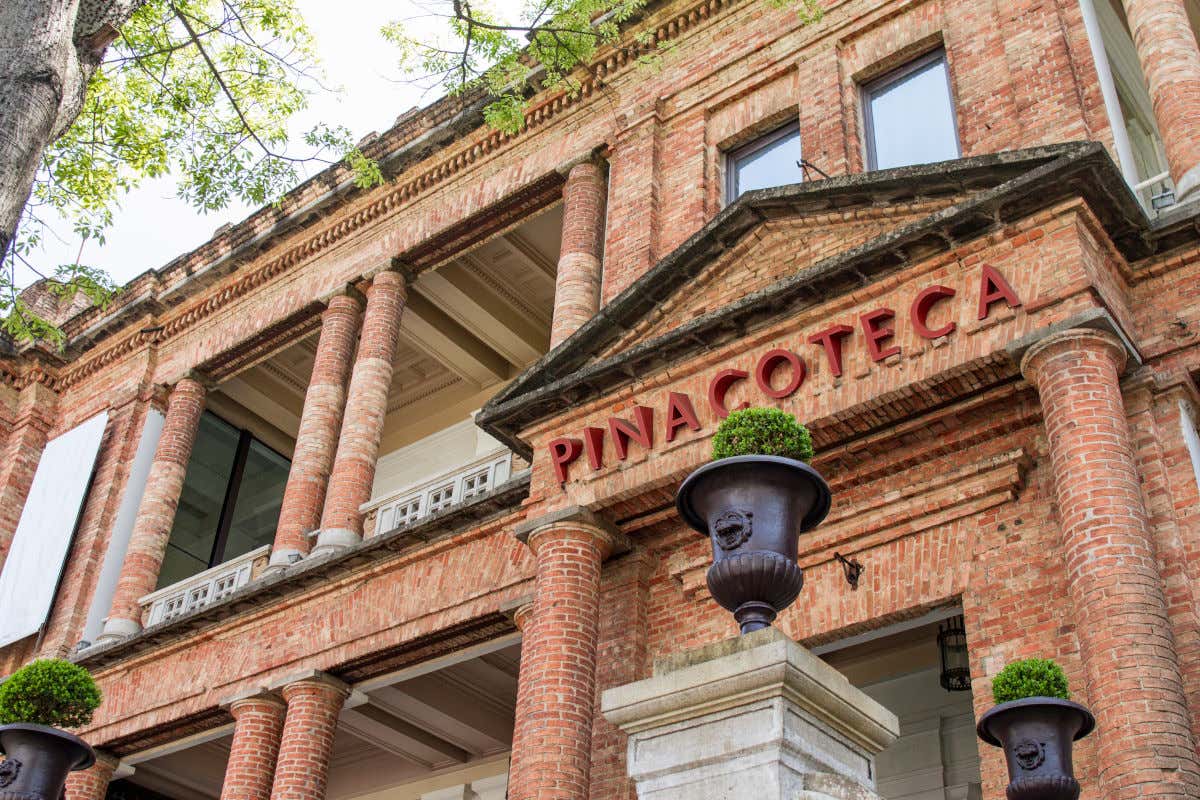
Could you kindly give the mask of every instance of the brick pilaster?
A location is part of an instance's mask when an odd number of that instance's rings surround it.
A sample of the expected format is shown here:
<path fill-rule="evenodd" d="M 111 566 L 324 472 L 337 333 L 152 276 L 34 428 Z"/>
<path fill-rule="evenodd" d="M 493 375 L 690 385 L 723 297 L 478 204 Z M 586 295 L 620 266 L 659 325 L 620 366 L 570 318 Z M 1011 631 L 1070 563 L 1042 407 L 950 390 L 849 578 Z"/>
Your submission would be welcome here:
<path fill-rule="evenodd" d="M 384 271 L 375 276 L 367 293 L 367 300 L 357 358 L 354 363 L 345 412 L 326 496 L 317 547 L 324 552 L 352 545 L 361 540 L 363 516 L 358 508 L 370 498 L 393 372 L 393 362 L 399 335 L 400 323 L 407 296 L 406 278 L 398 272 Z"/>
<path fill-rule="evenodd" d="M 106 797 L 108 786 L 119 763 L 119 759 L 107 753 L 97 750 L 95 763 L 90 769 L 71 772 L 68 777 L 65 787 L 65 800 L 102 800 Z"/>
<path fill-rule="evenodd" d="M 4 559 L 13 539 L 42 452 L 48 440 L 48 433 L 53 424 L 53 416 L 57 402 L 57 395 L 40 384 L 34 383 L 22 390 L 18 403 L 17 416 L 9 430 L 0 461 L 0 564 Z"/>
<path fill-rule="evenodd" d="M 584 510 L 523 526 L 518 531 L 536 555 L 536 587 L 532 611 L 518 611 L 517 620 L 523 635 L 508 796 L 512 800 L 585 800 L 589 796 L 592 730 L 596 687 L 595 665 L 599 624 L 600 571 L 603 560 L 615 550 L 621 535 Z"/>
<path fill-rule="evenodd" d="M 222 800 L 270 800 L 287 705 L 279 698 L 266 692 L 236 699 L 229 704 L 229 709 L 236 722 L 221 794 Z"/>
<path fill-rule="evenodd" d="M 287 705 L 270 797 L 274 800 L 324 800 L 331 754 L 338 716 L 349 693 L 349 686 L 331 676 L 315 674 L 284 685 L 280 691 Z"/>
<path fill-rule="evenodd" d="M 552 348 L 566 339 L 594 316 L 599 308 L 605 217 L 606 184 L 602 165 L 590 160 L 573 165 L 569 170 L 563 192 L 563 221 L 560 254 L 558 263 L 550 344 Z"/>
<path fill-rule="evenodd" d="M 1115 335 L 1095 330 L 1070 330 L 1052 334 L 1035 344 L 1022 359 L 1022 372 L 1039 390 L 1048 439 L 1069 589 L 1078 616 L 1077 632 L 1088 682 L 1088 697 L 1098 721 L 1100 784 L 1105 800 L 1145 797 L 1179 798 L 1200 796 L 1200 777 L 1175 642 L 1163 592 L 1163 583 L 1150 533 L 1119 382 L 1127 351 Z"/>
<path fill-rule="evenodd" d="M 1163 138 L 1170 171 L 1176 187 L 1177 199 L 1182 200 L 1200 186 L 1200 53 L 1183 0 L 1124 0 L 1125 10 L 1140 62 L 1147 81 L 1159 130 Z"/>
<path fill-rule="evenodd" d="M 356 292 L 333 296 L 322 316 L 322 326 L 313 368 L 306 395 L 270 562 L 272 566 L 283 566 L 296 560 L 309 552 L 308 533 L 318 528 L 346 403 L 347 388 L 362 311 L 362 303 Z"/>
<path fill-rule="evenodd" d="M 206 389 L 196 377 L 188 376 L 181 379 L 171 391 L 163 427 L 123 564 L 109 615 L 99 641 L 109 641 L 137 634 L 141 629 L 141 609 L 138 600 L 155 589 L 204 405 Z"/>

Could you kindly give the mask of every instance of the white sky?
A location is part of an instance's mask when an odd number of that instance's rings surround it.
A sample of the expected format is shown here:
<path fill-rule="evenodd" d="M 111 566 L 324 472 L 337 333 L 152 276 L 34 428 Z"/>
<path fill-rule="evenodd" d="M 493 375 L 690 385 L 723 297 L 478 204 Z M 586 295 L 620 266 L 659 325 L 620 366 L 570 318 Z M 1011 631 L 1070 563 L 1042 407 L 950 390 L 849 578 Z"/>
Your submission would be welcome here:
<path fill-rule="evenodd" d="M 415 105 L 426 105 L 437 97 L 400 80 L 396 48 L 383 40 L 378 31 L 388 21 L 413 18 L 423 13 L 408 0 L 384 3 L 377 0 L 296 0 L 315 38 L 327 77 L 324 85 L 343 88 L 340 96 L 330 93 L 314 96 L 311 107 L 292 128 L 296 137 L 319 121 L 343 125 L 351 130 L 356 141 L 370 131 L 386 131 L 398 116 Z M 125 198 L 106 237 L 106 244 L 86 243 L 79 262 L 104 268 L 120 286 L 146 270 L 163 266 L 175 257 L 204 243 L 221 224 L 242 220 L 255 209 L 240 204 L 206 215 L 175 197 L 175 182 L 169 178 L 148 182 Z M 30 259 L 47 273 L 60 263 L 73 263 L 81 245 L 66 223 L 58 228 L 65 241 L 56 240 L 53 234 L 46 235 L 41 251 Z M 26 285 L 37 277 L 28 271 L 17 279 Z"/>

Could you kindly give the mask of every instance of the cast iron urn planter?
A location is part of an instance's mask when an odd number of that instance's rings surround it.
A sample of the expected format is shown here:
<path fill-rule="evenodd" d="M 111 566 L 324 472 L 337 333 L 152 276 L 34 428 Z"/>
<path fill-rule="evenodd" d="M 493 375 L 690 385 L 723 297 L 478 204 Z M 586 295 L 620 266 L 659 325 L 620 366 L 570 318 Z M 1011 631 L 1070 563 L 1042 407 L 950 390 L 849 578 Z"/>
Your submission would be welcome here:
<path fill-rule="evenodd" d="M 797 599 L 803 584 L 803 573 L 797 562 L 799 535 L 819 524 L 830 511 L 831 495 L 827 483 L 815 469 L 803 462 L 779 456 L 746 455 L 720 459 L 696 469 L 681 485 L 676 498 L 677 511 L 690 526 L 711 538 L 714 562 L 706 577 L 711 596 L 723 607 L 732 612 L 744 634 L 770 626 L 777 614 Z"/>
<path fill-rule="evenodd" d="M 1086 736 L 1095 728 L 1095 720 L 1088 708 L 1069 700 L 1046 697 L 1030 697 L 997 705 L 982 716 L 977 727 L 978 736 L 985 742 L 1003 749 L 1010 779 L 1005 793 L 1010 800 L 1076 800 L 1080 794 L 1080 785 L 1073 775 L 1072 743 Z"/>
<path fill-rule="evenodd" d="M 96 759 L 94 750 L 81 738 L 57 728 L 37 724 L 17 723 L 0 726 L 0 748 L 6 757 L 0 763 L 0 800 L 61 800 L 69 771 L 91 768 Z"/>

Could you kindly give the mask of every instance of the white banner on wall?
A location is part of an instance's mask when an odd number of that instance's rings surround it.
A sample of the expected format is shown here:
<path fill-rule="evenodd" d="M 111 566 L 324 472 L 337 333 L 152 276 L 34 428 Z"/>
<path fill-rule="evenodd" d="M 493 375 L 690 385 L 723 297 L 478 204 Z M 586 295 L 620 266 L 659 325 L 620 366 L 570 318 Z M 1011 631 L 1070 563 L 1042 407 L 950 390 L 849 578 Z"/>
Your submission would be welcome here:
<path fill-rule="evenodd" d="M 46 621 L 86 494 L 107 421 L 107 413 L 102 413 L 48 442 L 38 463 L 30 490 L 0 577 L 0 647 L 38 632 Z"/>

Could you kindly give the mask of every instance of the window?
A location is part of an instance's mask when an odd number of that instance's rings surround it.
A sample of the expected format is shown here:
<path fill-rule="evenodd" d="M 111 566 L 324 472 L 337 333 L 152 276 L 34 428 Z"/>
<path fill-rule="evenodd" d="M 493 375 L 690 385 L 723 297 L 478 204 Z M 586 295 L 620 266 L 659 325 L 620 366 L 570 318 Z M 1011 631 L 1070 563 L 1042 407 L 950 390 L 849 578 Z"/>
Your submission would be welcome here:
<path fill-rule="evenodd" d="M 210 412 L 202 415 L 157 587 L 168 586 L 217 565 L 272 542 L 291 462 L 243 430 L 239 430 Z"/>
<path fill-rule="evenodd" d="M 801 154 L 800 133 L 798 123 L 791 123 L 730 152 L 727 159 L 727 174 L 726 201 L 731 202 L 747 191 L 802 182 L 804 178 L 800 164 Z"/>
<path fill-rule="evenodd" d="M 864 115 L 868 168 L 873 170 L 927 163 L 957 158 L 960 154 L 954 110 L 945 55 L 940 49 L 864 86 Z"/>

